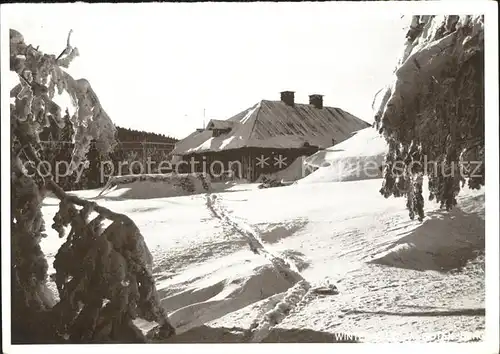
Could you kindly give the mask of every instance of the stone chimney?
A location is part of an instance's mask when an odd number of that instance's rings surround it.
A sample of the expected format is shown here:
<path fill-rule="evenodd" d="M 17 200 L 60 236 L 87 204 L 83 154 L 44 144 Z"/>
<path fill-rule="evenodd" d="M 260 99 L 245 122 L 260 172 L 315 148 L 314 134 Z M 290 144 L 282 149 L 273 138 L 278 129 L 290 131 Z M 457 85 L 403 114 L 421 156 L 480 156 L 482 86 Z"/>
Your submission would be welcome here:
<path fill-rule="evenodd" d="M 309 104 L 314 106 L 314 107 L 318 109 L 322 109 L 323 107 L 323 96 L 318 94 L 314 94 L 309 96 Z"/>
<path fill-rule="evenodd" d="M 290 106 L 294 106 L 294 92 L 292 91 L 284 91 L 282 92 L 281 93 L 281 101 L 285 103 L 286 105 Z"/>

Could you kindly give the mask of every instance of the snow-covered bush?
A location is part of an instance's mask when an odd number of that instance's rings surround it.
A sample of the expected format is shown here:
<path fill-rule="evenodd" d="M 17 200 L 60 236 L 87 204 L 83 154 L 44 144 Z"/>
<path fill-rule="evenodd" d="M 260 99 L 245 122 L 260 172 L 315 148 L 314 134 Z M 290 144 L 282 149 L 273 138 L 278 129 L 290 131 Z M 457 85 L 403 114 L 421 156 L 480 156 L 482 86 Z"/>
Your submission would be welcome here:
<path fill-rule="evenodd" d="M 284 186 L 286 184 L 284 184 L 278 180 L 265 177 L 264 175 L 261 179 L 262 183 L 257 187 L 260 189 L 271 188 Z"/>

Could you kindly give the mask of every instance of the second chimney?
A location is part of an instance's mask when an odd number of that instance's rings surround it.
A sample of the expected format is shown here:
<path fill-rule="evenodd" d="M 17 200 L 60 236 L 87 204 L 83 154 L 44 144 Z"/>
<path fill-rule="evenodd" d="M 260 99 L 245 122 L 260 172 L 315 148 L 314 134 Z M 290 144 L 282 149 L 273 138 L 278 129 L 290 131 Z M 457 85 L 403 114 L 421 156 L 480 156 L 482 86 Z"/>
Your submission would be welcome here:
<path fill-rule="evenodd" d="M 285 91 L 281 92 L 281 101 L 285 103 L 285 104 L 289 106 L 293 106 L 294 104 L 294 92 L 292 91 Z"/>
<path fill-rule="evenodd" d="M 313 105 L 314 107 L 318 109 L 322 109 L 323 107 L 323 96 L 318 94 L 314 94 L 309 96 L 309 104 Z"/>

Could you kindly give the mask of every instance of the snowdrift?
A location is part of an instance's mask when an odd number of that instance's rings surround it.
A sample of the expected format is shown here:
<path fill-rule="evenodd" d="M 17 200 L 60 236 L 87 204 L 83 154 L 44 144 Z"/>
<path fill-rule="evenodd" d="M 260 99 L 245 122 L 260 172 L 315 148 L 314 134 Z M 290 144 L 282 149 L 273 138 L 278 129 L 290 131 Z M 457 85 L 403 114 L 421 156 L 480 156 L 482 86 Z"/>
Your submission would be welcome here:
<path fill-rule="evenodd" d="M 202 193 L 211 191 L 211 182 L 210 177 L 206 174 L 201 173 L 195 174 L 173 174 L 151 174 L 133 175 L 117 176 L 111 177 L 106 185 L 101 192 L 98 197 L 126 199 L 145 199 L 171 197 Z"/>
<path fill-rule="evenodd" d="M 380 178 L 382 174 L 381 170 L 388 147 L 384 137 L 377 132 L 374 128 L 370 127 L 354 133 L 352 137 L 341 143 L 327 149 L 319 151 L 304 160 L 304 168 L 305 172 L 310 174 L 297 183 L 333 182 L 358 180 L 374 178 Z"/>
<path fill-rule="evenodd" d="M 451 212 L 438 210 L 428 214 L 428 219 L 418 227 L 408 232 L 390 246 L 385 254 L 377 256 L 371 263 L 399 268 L 424 271 L 429 270 L 444 272 L 465 267 L 469 261 L 473 260 L 484 252 L 485 242 L 484 194 L 479 192 L 475 197 L 459 200 L 459 207 L 455 207 Z"/>
<path fill-rule="evenodd" d="M 264 265 L 256 268 L 249 274 L 237 275 L 207 286 L 207 280 L 203 281 L 180 293 L 162 299 L 162 305 L 166 310 L 170 311 L 169 320 L 176 329 L 176 333 L 180 334 L 190 329 L 211 321 L 261 300 L 286 291 L 294 284 L 281 276 L 279 272 L 271 265 Z"/>

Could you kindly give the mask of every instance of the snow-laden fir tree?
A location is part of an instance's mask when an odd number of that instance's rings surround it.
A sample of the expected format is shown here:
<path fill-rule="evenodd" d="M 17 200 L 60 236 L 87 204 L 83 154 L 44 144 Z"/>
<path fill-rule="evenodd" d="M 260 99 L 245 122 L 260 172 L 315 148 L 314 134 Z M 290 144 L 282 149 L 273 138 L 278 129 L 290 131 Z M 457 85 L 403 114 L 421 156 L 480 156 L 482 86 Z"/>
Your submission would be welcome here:
<path fill-rule="evenodd" d="M 407 33 L 404 52 L 396 70 L 394 83 L 382 92 L 382 99 L 375 116 L 376 127 L 387 139 L 389 147 L 385 162 L 384 181 L 380 192 L 385 196 L 406 196 L 409 213 L 412 220 L 416 215 L 420 221 L 424 218 L 424 198 L 422 194 L 423 175 L 427 175 L 429 179 L 430 200 L 435 200 L 448 211 L 457 203 L 456 197 L 465 182 L 472 188 L 480 188 L 485 182 L 484 151 L 484 16 L 413 16 Z"/>
<path fill-rule="evenodd" d="M 143 342 L 147 339 L 132 321 L 138 317 L 159 323 L 159 333 L 169 335 L 174 332 L 159 301 L 152 275 L 152 257 L 137 226 L 130 218 L 90 202 L 66 194 L 43 167 L 35 168 L 43 156 L 39 138 L 39 133 L 53 122 L 62 130 L 66 122 L 61 115 L 61 108 L 53 101 L 54 95 L 66 92 L 74 104 L 69 120 L 72 125 L 74 146 L 71 166 L 74 170 L 84 163 L 91 141 L 95 141 L 100 151 L 107 154 L 114 145 L 115 128 L 100 104 L 88 81 L 84 79 L 75 80 L 64 70 L 78 54 L 78 50 L 70 45 L 69 35 L 66 49 L 58 56 L 45 54 L 25 42 L 23 36 L 15 30 L 10 30 L 10 69 L 17 74 L 20 83 L 11 90 L 11 134 L 12 138 L 11 181 L 12 320 L 12 343 L 50 343 Z M 40 239 L 47 237 L 41 207 L 47 189 L 60 199 L 60 207 L 51 226 L 66 240 L 57 253 L 54 263 L 58 301 L 47 285 L 47 262 L 40 246 Z M 112 222 L 106 229 L 102 223 L 106 219 Z M 69 225 L 69 234 L 64 231 Z"/>

